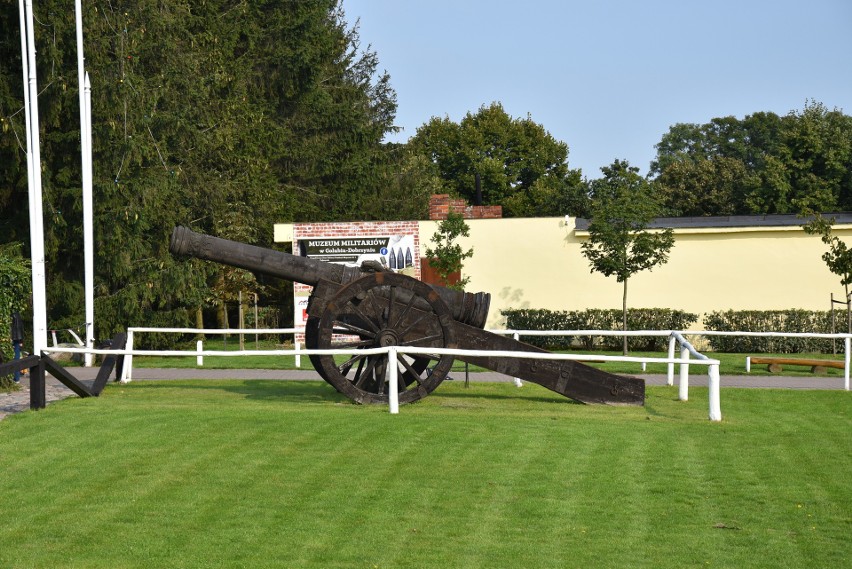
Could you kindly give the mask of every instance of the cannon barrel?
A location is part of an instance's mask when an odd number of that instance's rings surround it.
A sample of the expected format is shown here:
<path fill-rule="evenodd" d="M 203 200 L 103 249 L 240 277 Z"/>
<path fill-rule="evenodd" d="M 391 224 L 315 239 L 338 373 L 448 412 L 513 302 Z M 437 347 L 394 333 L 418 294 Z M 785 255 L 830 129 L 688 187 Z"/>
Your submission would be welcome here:
<path fill-rule="evenodd" d="M 212 261 L 308 285 L 315 286 L 322 280 L 338 283 L 342 285 L 355 280 L 364 274 L 360 268 L 329 263 L 270 249 L 197 233 L 179 225 L 173 230 L 169 247 L 170 253 Z M 482 329 L 487 318 L 491 295 L 487 293 L 468 293 L 430 284 L 448 306 L 455 320 Z"/>

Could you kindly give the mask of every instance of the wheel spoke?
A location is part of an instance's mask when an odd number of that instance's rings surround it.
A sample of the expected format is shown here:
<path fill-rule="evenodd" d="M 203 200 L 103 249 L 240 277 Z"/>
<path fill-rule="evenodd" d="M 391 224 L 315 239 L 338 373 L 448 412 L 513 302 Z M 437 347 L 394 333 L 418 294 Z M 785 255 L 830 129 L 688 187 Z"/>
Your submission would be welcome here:
<path fill-rule="evenodd" d="M 393 325 L 394 328 L 398 327 L 403 321 L 406 316 L 413 305 L 417 297 L 413 293 L 409 299 L 405 307 L 402 312 Z"/>
<path fill-rule="evenodd" d="M 387 359 L 382 356 L 377 356 L 377 360 L 379 360 L 379 363 L 376 367 L 376 379 L 378 388 L 377 393 L 380 396 L 384 395 L 385 391 L 385 387 L 386 381 L 385 381 L 387 370 Z"/>
<path fill-rule="evenodd" d="M 363 321 L 367 323 L 374 333 L 377 333 L 381 330 L 376 326 L 375 322 L 362 312 L 360 308 L 354 304 L 350 304 L 353 312 L 360 317 Z"/>
<path fill-rule="evenodd" d="M 357 374 L 353 381 L 356 388 L 362 388 L 365 381 L 368 377 L 372 375 L 377 359 L 373 357 L 368 356 L 366 366 L 362 371 L 359 365 L 359 370 L 361 374 Z"/>
<path fill-rule="evenodd" d="M 390 322 L 392 322 L 392 311 L 395 300 L 396 287 L 391 285 L 389 292 L 389 302 L 387 312 L 387 317 L 384 322 L 384 326 L 390 326 Z"/>
<path fill-rule="evenodd" d="M 359 358 L 358 366 L 355 373 L 355 377 L 358 377 L 362 370 L 365 362 L 367 358 L 365 357 L 360 359 Z M 344 376 L 348 374 L 348 370 L 347 369 L 347 374 L 344 374 Z"/>
<path fill-rule="evenodd" d="M 413 346 L 420 345 L 416 342 L 430 342 L 430 341 L 443 339 L 443 334 L 433 334 L 435 335 L 428 336 L 421 338 L 414 339 L 399 343 L 400 346 Z"/>
<path fill-rule="evenodd" d="M 356 355 L 348 360 L 337 366 L 342 375 L 346 376 L 351 369 L 353 364 L 357 361 L 361 361 L 366 357 L 362 355 Z"/>
<path fill-rule="evenodd" d="M 424 313 L 418 318 L 413 322 L 406 327 L 403 331 L 399 333 L 399 337 L 403 337 L 414 327 L 424 320 L 432 316 L 428 313 Z"/>
<path fill-rule="evenodd" d="M 341 348 L 359 348 L 370 347 L 374 345 L 374 341 L 369 339 L 365 340 L 347 342 L 343 342 L 336 344 L 336 347 Z"/>
<path fill-rule="evenodd" d="M 334 328 L 333 333 L 342 335 L 349 334 L 355 334 L 372 338 L 376 337 L 377 329 L 370 331 L 346 322 L 336 321 L 334 324 Z M 373 323 L 368 321 L 371 325 Z"/>
<path fill-rule="evenodd" d="M 397 357 L 398 361 L 402 364 L 410 375 L 419 385 L 422 385 L 422 379 L 420 375 L 404 357 L 404 356 L 398 354 Z"/>
<path fill-rule="evenodd" d="M 384 299 L 381 299 L 375 294 L 373 290 L 371 290 L 366 293 L 372 298 L 368 304 L 373 315 L 373 322 L 377 323 L 381 328 L 383 320 L 381 313 L 382 311 L 380 307 L 383 303 L 379 301 Z"/>

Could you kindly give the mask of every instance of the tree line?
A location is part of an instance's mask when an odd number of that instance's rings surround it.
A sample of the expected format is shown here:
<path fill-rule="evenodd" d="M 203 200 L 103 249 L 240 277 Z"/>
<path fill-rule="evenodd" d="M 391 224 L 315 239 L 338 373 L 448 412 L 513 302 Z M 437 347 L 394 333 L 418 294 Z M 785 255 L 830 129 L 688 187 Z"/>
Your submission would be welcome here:
<path fill-rule="evenodd" d="M 171 258 L 167 250 L 171 229 L 178 224 L 223 237 L 271 247 L 274 222 L 414 218 L 424 217 L 432 187 L 422 165 L 403 148 L 383 144 L 384 135 L 392 131 L 397 101 L 388 74 L 378 72 L 378 55 L 360 46 L 357 27 L 348 25 L 339 0 L 277 1 L 111 1 L 83 2 L 86 66 L 92 80 L 96 279 L 95 287 L 98 336 L 107 337 L 126 326 L 145 322 L 155 325 L 193 324 L 194 309 L 232 299 L 235 290 L 261 286 L 249 274 Z M 42 140 L 43 188 L 50 327 L 79 327 L 83 308 L 78 94 L 74 10 L 66 1 L 46 0 L 35 3 Z M 18 1 L 1 0 L 0 9 L 0 61 L 0 180 L 0 241 L 28 243 L 26 164 Z"/>
<path fill-rule="evenodd" d="M 388 73 L 380 72 L 378 53 L 361 46 L 357 25 L 347 22 L 341 0 L 224 0 L 193 1 L 113 0 L 83 2 L 86 66 L 92 80 L 97 335 L 105 338 L 130 325 L 195 325 L 203 310 L 233 300 L 237 291 L 274 290 L 278 283 L 258 281 L 251 274 L 173 258 L 166 251 L 172 227 L 183 223 L 201 232 L 270 247 L 274 222 L 419 219 L 427 216 L 429 195 L 445 192 L 487 205 L 502 204 L 505 216 L 589 216 L 609 171 L 633 172 L 629 164 L 616 160 L 597 181 L 568 166 L 569 147 L 529 117 L 511 118 L 497 101 L 472 111 L 458 122 L 437 116 L 421 126 L 407 144 L 384 143 L 385 135 L 395 131 L 396 97 Z M 770 113 L 713 119 L 705 125 L 676 124 L 663 136 L 646 182 L 667 215 L 713 215 L 787 213 L 852 209 L 852 117 L 813 101 L 783 117 Z M 77 327 L 82 323 L 83 306 L 78 94 L 74 13 L 66 1 L 46 0 L 35 3 L 50 327 Z M 28 243 L 27 185 L 18 1 L 0 0 L 0 53 L 0 243 Z"/>

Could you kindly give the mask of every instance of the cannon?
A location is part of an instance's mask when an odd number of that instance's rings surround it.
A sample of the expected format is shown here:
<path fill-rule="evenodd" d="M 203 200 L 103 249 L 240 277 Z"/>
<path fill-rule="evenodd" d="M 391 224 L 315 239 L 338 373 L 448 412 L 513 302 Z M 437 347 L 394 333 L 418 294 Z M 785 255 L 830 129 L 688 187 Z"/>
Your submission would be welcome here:
<path fill-rule="evenodd" d="M 308 349 L 352 348 L 357 350 L 393 346 L 546 353 L 543 349 L 484 330 L 490 299 L 487 293 L 469 293 L 425 283 L 414 278 L 387 270 L 377 263 L 353 267 L 331 263 L 197 233 L 179 225 L 172 233 L 169 248 L 172 254 L 212 261 L 312 286 L 313 290 L 308 303 L 305 342 Z M 388 354 L 357 354 L 353 356 L 309 355 L 318 375 L 356 403 L 388 403 L 387 365 L 396 365 L 398 370 L 398 399 L 400 404 L 418 401 L 433 391 L 448 376 L 455 358 L 487 369 L 535 383 L 578 402 L 618 405 L 644 405 L 645 383 L 639 378 L 618 376 L 576 361 L 437 354 L 397 355 L 396 361 L 388 361 Z"/>

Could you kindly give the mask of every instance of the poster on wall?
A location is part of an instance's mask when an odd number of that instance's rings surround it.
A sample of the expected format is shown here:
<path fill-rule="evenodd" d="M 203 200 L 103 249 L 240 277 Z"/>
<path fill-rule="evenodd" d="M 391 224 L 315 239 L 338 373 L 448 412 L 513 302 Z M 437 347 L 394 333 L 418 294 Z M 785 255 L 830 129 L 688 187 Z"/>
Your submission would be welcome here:
<path fill-rule="evenodd" d="M 413 235 L 394 235 L 375 237 L 351 237 L 311 238 L 298 240 L 298 255 L 316 260 L 359 267 L 364 261 L 377 261 L 392 271 L 415 276 L 415 263 L 418 253 Z M 294 327 L 304 327 L 307 320 L 307 308 L 309 293 L 294 293 Z"/>
<path fill-rule="evenodd" d="M 304 328 L 307 322 L 308 314 L 307 316 L 308 302 L 310 293 L 306 292 L 294 292 L 294 327 L 300 328 Z"/>
<path fill-rule="evenodd" d="M 313 259 L 350 266 L 359 266 L 365 261 L 377 261 L 391 270 L 414 275 L 414 264 L 417 253 L 413 235 L 396 235 L 384 237 L 353 237 L 315 238 L 298 240 L 299 254 Z"/>

